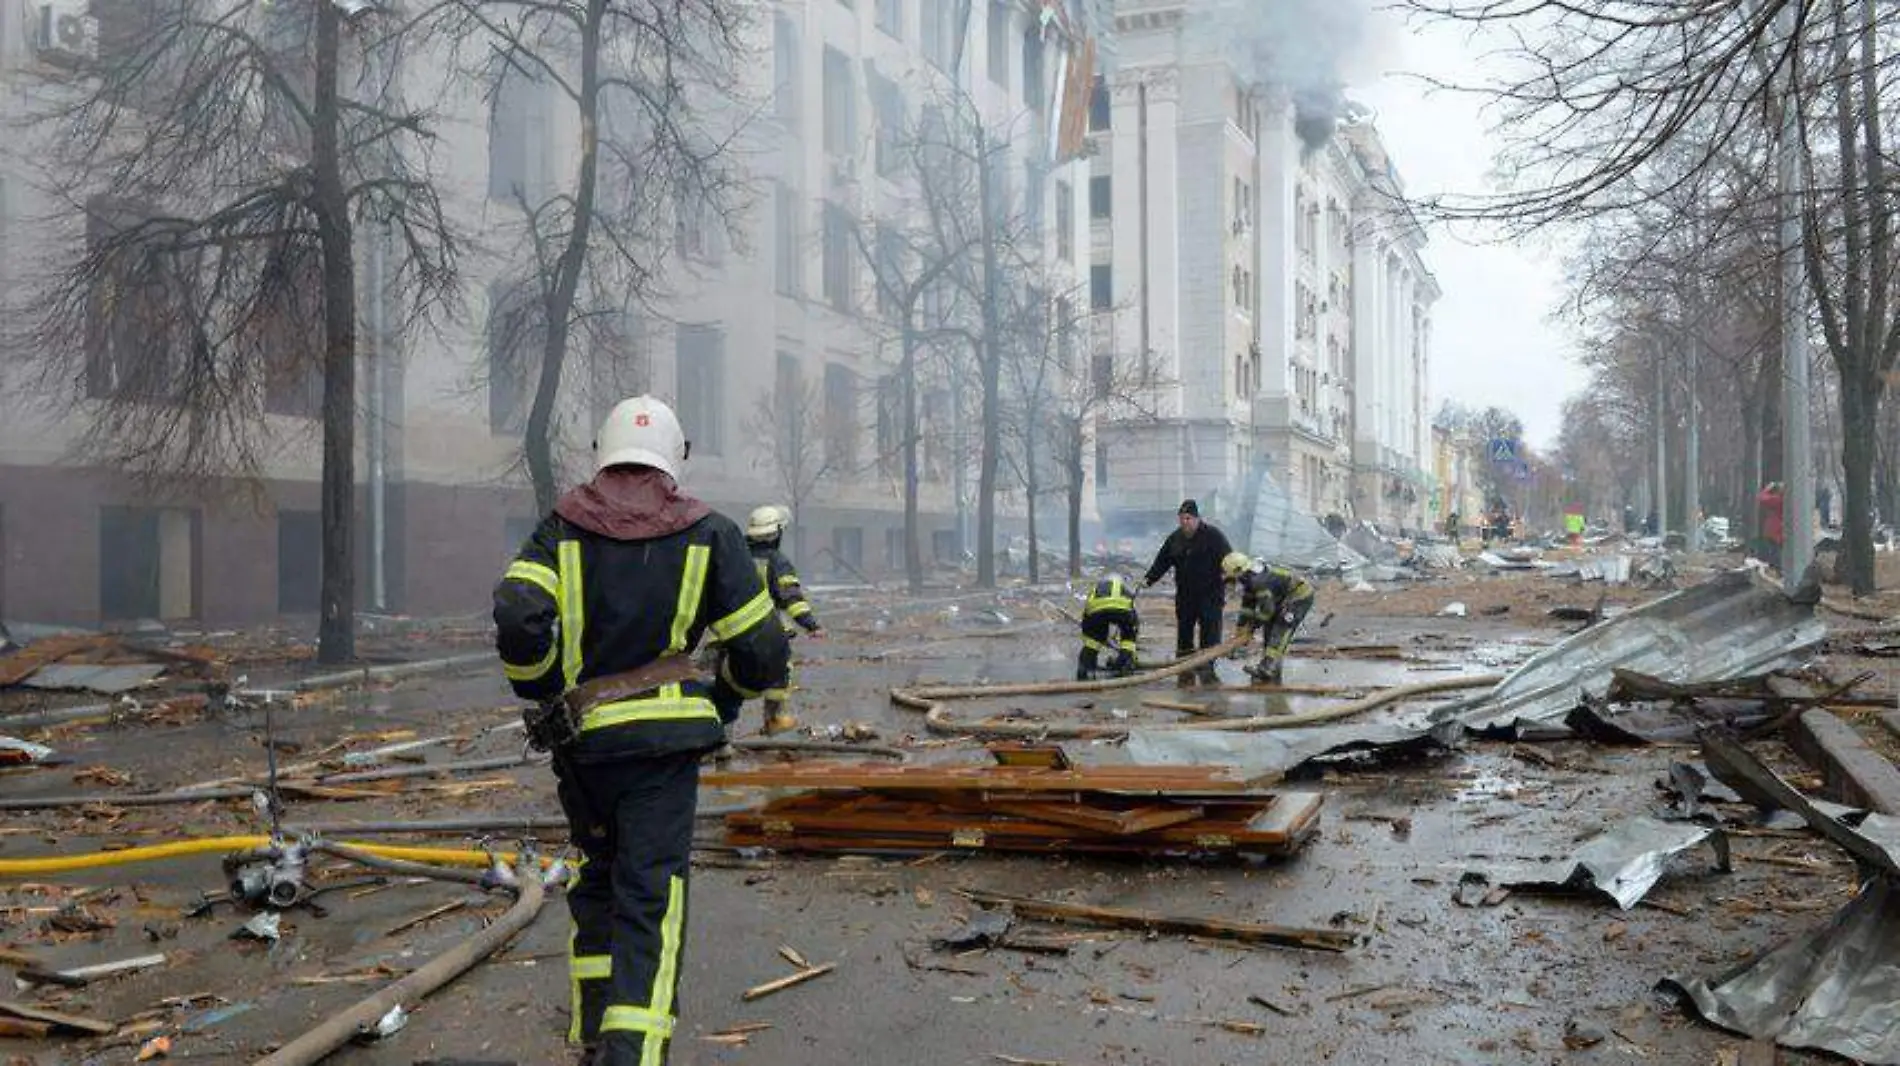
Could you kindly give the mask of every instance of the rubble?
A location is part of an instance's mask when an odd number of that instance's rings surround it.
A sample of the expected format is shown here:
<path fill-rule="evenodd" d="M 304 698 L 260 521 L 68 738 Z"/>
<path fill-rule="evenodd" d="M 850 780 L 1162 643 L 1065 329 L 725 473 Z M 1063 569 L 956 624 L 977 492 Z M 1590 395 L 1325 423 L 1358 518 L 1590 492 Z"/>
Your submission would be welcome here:
<path fill-rule="evenodd" d="M 1489 874 L 1490 881 L 1515 889 L 1570 891 L 1591 888 L 1608 896 L 1624 911 L 1636 905 L 1661 878 L 1671 857 L 1707 841 L 1716 853 L 1716 869 L 1724 873 L 1731 869 L 1728 839 L 1720 830 L 1704 826 L 1669 823 L 1639 816 L 1585 842 L 1571 857 L 1557 862 Z"/>

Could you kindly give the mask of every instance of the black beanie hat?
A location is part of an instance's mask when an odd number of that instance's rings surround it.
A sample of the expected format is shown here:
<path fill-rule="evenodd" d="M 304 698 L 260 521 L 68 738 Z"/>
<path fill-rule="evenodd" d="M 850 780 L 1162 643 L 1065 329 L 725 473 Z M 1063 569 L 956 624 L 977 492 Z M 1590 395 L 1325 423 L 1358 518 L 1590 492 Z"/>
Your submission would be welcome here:
<path fill-rule="evenodd" d="M 1199 516 L 1199 511 L 1197 502 L 1193 499 L 1188 499 L 1183 501 L 1179 508 L 1177 514 L 1182 515 Z"/>

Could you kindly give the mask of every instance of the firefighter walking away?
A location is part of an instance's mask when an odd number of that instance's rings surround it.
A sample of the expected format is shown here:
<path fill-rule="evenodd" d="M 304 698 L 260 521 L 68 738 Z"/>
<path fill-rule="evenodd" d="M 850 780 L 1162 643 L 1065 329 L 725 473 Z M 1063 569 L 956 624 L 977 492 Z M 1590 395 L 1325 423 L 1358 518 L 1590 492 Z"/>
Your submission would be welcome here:
<path fill-rule="evenodd" d="M 1262 633 L 1264 647 L 1260 661 L 1246 670 L 1250 676 L 1263 683 L 1278 684 L 1282 681 L 1284 661 L 1295 634 L 1309 612 L 1316 598 L 1316 589 L 1304 577 L 1289 569 L 1258 562 L 1239 552 L 1232 552 L 1222 560 L 1224 577 L 1239 586 L 1242 595 L 1238 623 L 1243 634 Z"/>
<path fill-rule="evenodd" d="M 823 639 L 826 632 L 816 618 L 792 563 L 780 548 L 788 517 L 785 508 L 769 505 L 756 508 L 749 516 L 745 532 L 754 566 L 776 609 L 775 614 L 784 618 L 787 635 L 796 635 L 793 624 L 816 639 Z M 789 696 L 788 688 L 768 690 L 763 695 L 765 710 L 764 734 L 770 735 L 795 730 L 799 721 L 786 708 Z"/>
<path fill-rule="evenodd" d="M 1098 582 L 1085 603 L 1081 623 L 1081 650 L 1078 658 L 1076 681 L 1088 681 L 1103 673 L 1112 676 L 1127 676 L 1137 670 L 1139 620 L 1130 590 L 1120 577 L 1110 576 Z"/>
<path fill-rule="evenodd" d="M 701 757 L 721 745 L 744 700 L 786 686 L 789 646 L 736 523 L 680 490 L 677 479 L 690 447 L 672 410 L 650 396 L 625 399 L 607 415 L 596 438 L 594 480 L 565 494 L 520 549 L 493 594 L 498 651 L 515 694 L 537 704 L 524 713 L 531 744 L 551 752 L 559 799 L 582 860 L 567 897 L 574 924 L 569 963 L 572 1042 L 583 1047 L 581 1062 L 597 1066 L 663 1065 L 679 1014 L 675 997 L 687 924 L 687 886 Z M 691 652 L 708 634 L 723 650 L 710 677 L 695 667 Z"/>

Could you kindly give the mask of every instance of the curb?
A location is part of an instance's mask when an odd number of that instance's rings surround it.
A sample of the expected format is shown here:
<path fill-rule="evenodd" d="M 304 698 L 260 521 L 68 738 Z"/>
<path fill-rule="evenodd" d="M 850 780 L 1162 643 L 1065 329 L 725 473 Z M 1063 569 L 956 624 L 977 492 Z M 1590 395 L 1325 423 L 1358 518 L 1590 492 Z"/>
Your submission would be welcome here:
<path fill-rule="evenodd" d="M 1792 727 L 1790 741 L 1797 753 L 1808 763 L 1823 773 L 1827 797 L 1887 815 L 1900 815 L 1900 768 L 1872 749 L 1856 731 L 1832 713 L 1818 708 L 1805 711 Z"/>

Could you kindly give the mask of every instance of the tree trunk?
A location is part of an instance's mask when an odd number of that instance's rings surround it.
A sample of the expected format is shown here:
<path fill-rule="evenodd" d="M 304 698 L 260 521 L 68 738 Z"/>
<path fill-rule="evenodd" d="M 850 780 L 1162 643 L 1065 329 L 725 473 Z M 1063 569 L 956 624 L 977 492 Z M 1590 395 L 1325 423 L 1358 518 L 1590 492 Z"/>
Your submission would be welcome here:
<path fill-rule="evenodd" d="M 322 254 L 324 339 L 323 430 L 321 485 L 321 606 L 318 637 L 318 660 L 329 665 L 354 659 L 355 375 L 356 295 L 351 223 L 342 173 L 338 90 L 341 14 L 334 4 L 317 4 L 311 150 L 313 202 Z"/>
<path fill-rule="evenodd" d="M 902 410 L 904 442 L 904 561 L 908 590 L 913 595 L 922 594 L 924 579 L 920 540 L 919 495 L 920 483 L 919 460 L 920 434 L 915 383 L 917 338 L 907 308 L 903 325 L 902 380 Z"/>
<path fill-rule="evenodd" d="M 1027 511 L 1028 557 L 1028 580 L 1032 586 L 1040 583 L 1040 548 L 1037 519 L 1037 509 L 1039 482 L 1036 472 L 1036 456 L 1034 442 L 1037 428 L 1032 424 L 1025 436 L 1024 448 L 1025 460 L 1025 483 Z"/>
<path fill-rule="evenodd" d="M 1876 591 L 1872 517 L 1874 507 L 1872 471 L 1878 408 L 1883 390 L 1879 378 L 1870 373 L 1842 371 L 1840 401 L 1843 436 L 1844 500 L 1845 510 L 1838 577 L 1857 595 L 1868 595 Z M 1788 521 L 1813 521 L 1813 514 L 1788 514 Z"/>
<path fill-rule="evenodd" d="M 982 446 L 979 466 L 977 552 L 977 587 L 990 588 L 996 585 L 995 547 L 996 535 L 996 502 L 1001 442 L 1000 377 L 1002 354 L 998 252 L 991 200 L 997 193 L 992 187 L 992 168 L 988 164 L 989 143 L 980 120 L 976 123 L 976 135 L 980 217 L 983 229 L 983 279 L 982 308 L 983 342 L 979 347 L 982 398 Z"/>
<path fill-rule="evenodd" d="M 577 104 L 581 129 L 581 142 L 569 231 L 551 277 L 542 279 L 544 327 L 542 361 L 522 443 L 539 512 L 551 513 L 561 491 L 554 462 L 553 415 L 560 390 L 571 331 L 573 306 L 586 263 L 597 196 L 599 67 L 603 23 L 608 0 L 588 0 L 580 45 L 580 79 Z M 694 427 L 684 427 L 690 440 Z"/>

